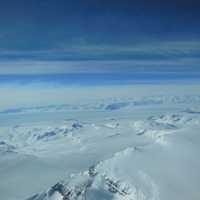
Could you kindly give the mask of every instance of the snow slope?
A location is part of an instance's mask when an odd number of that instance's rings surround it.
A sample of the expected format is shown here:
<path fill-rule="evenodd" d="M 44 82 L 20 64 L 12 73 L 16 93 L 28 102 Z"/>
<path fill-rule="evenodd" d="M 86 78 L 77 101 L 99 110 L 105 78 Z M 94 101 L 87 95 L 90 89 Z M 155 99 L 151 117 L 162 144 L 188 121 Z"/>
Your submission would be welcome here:
<path fill-rule="evenodd" d="M 141 200 L 146 199 L 150 200 L 169 199 L 199 199 L 198 187 L 200 182 L 200 176 L 198 172 L 200 165 L 199 161 L 195 156 L 200 149 L 198 142 L 193 138 L 199 138 L 198 129 L 200 126 L 200 119 L 192 116 L 173 115 L 151 117 L 144 121 L 142 127 L 148 128 L 148 131 L 141 134 L 137 132 L 140 125 L 141 121 L 137 121 L 133 123 L 129 121 L 130 126 L 133 126 L 133 135 L 147 139 L 145 143 L 140 142 L 136 144 L 134 136 L 129 136 L 129 140 L 133 140 L 130 146 L 113 154 L 110 158 L 103 160 L 90 167 L 87 171 L 75 174 L 71 174 L 71 176 L 57 183 L 45 192 L 40 194 L 35 195 L 27 200 L 43 200 L 50 199 L 54 200 L 67 199 L 74 200 L 79 199 L 98 200 L 105 199 Z M 193 133 L 188 134 L 192 127 Z M 154 133 L 149 135 L 149 131 Z"/>
<path fill-rule="evenodd" d="M 72 105 L 62 110 L 53 110 L 43 111 L 41 107 L 35 111 L 6 112 L 0 113 L 0 199 L 5 200 L 120 200 L 177 200 L 200 199 L 199 187 L 200 183 L 200 163 L 198 156 L 200 149 L 200 134 L 199 95 L 197 91 L 196 94 L 181 95 L 149 96 L 138 97 L 130 93 L 130 97 L 119 94 L 119 98 L 113 99 L 103 99 L 84 104 L 84 106 L 77 105 L 75 110 L 71 109 Z"/>

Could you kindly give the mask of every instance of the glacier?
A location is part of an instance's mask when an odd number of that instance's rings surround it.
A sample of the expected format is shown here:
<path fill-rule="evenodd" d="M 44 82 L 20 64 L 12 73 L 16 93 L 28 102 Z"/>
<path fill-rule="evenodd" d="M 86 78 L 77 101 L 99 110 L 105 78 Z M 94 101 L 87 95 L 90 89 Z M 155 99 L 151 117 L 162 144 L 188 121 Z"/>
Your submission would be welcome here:
<path fill-rule="evenodd" d="M 149 95 L 145 92 L 141 95 L 128 86 L 123 86 L 123 90 L 127 90 L 126 95 L 115 87 L 113 94 L 102 94 L 95 99 L 81 101 L 77 103 L 55 104 L 51 102 L 47 105 L 18 107 L 9 109 L 1 109 L 0 116 L 0 199 L 7 200 L 158 200 L 179 199 L 186 200 L 191 199 L 196 200 L 200 198 L 199 190 L 200 180 L 200 163 L 198 156 L 200 149 L 200 137 L 199 133 L 200 125 L 200 90 L 199 86 L 190 84 L 190 90 L 180 90 L 180 86 L 173 85 L 174 91 L 166 90 L 167 86 L 160 86 Z M 144 84 L 143 88 L 151 87 Z"/>

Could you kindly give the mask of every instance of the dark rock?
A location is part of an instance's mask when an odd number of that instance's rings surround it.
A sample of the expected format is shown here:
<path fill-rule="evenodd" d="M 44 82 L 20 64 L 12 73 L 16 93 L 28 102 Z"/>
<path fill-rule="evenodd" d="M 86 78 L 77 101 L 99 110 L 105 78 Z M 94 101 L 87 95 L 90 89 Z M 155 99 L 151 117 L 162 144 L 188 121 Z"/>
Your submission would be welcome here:
<path fill-rule="evenodd" d="M 78 122 L 74 122 L 72 125 L 72 128 L 77 129 L 82 128 L 84 126 L 82 125 Z"/>
<path fill-rule="evenodd" d="M 52 131 L 48 131 L 50 132 L 46 132 L 42 135 L 37 136 L 37 140 L 39 140 L 43 139 L 47 137 L 51 137 L 56 135 L 56 132 Z"/>
<path fill-rule="evenodd" d="M 107 106 L 106 106 L 105 110 L 111 110 L 109 111 L 116 110 L 120 109 L 129 105 L 129 103 L 125 102 L 122 102 L 118 103 L 114 103 L 110 104 Z"/>

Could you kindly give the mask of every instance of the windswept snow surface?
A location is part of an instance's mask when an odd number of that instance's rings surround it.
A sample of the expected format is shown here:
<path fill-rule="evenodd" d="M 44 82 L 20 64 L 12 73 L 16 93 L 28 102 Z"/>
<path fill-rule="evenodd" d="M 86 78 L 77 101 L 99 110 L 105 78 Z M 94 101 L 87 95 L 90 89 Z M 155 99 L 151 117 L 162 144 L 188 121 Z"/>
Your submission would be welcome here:
<path fill-rule="evenodd" d="M 200 89 L 193 93 L 185 91 L 184 95 L 177 90 L 176 94 L 168 93 L 164 95 L 159 92 L 153 96 L 146 95 L 137 97 L 137 93 L 130 92 L 130 96 L 125 97 L 120 93 L 113 98 L 98 99 L 89 103 L 80 104 L 74 105 L 62 106 L 62 110 L 50 106 L 48 111 L 41 107 L 37 107 L 37 112 L 31 108 L 25 108 L 19 112 L 1 112 L 0 117 L 0 199 L 5 200 L 170 200 L 189 200 L 200 200 L 199 188 L 200 182 L 200 161 L 198 157 L 200 150 L 200 117 L 199 113 L 200 99 Z"/>

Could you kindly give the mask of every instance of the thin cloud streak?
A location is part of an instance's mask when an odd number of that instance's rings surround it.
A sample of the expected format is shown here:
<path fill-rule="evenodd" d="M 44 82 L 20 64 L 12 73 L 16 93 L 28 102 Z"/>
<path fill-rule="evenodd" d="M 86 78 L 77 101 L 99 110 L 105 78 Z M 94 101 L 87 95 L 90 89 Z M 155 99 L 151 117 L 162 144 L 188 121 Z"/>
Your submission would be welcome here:
<path fill-rule="evenodd" d="M 0 50 L 0 75 L 7 74 L 51 74 L 74 73 L 116 73 L 155 72 L 177 72 L 179 73 L 184 72 L 193 73 L 200 72 L 200 41 L 168 41 L 164 42 L 157 42 L 132 46 L 100 45 L 71 46 L 71 47 L 63 45 L 53 49 L 29 51 L 21 51 L 15 50 L 11 51 L 5 50 Z"/>
<path fill-rule="evenodd" d="M 153 72 L 194 72 L 200 72 L 199 63 L 200 63 L 200 59 L 178 59 L 176 60 L 170 60 L 166 61 L 162 60 L 133 60 L 117 61 L 113 60 L 109 61 L 20 61 L 0 62 L 0 75 L 7 74 L 51 74 L 74 73 L 122 73 Z"/>
<path fill-rule="evenodd" d="M 10 58 L 14 60 L 17 59 L 23 59 L 46 60 L 54 60 L 61 59 L 59 60 L 72 59 L 70 60 L 77 59 L 96 59 L 96 60 L 105 58 L 106 60 L 111 56 L 120 59 L 120 55 L 124 59 L 133 57 L 132 58 L 136 59 L 142 56 L 147 58 L 151 57 L 155 58 L 161 56 L 167 57 L 174 56 L 180 57 L 185 56 L 191 57 L 196 56 L 200 54 L 200 41 L 189 41 L 179 41 L 151 42 L 147 44 L 123 45 L 95 45 L 87 44 L 83 45 L 77 44 L 78 45 L 59 44 L 55 48 L 51 49 L 29 50 L 12 50 L 0 49 L 0 60 L 6 60 L 6 58 Z"/>

